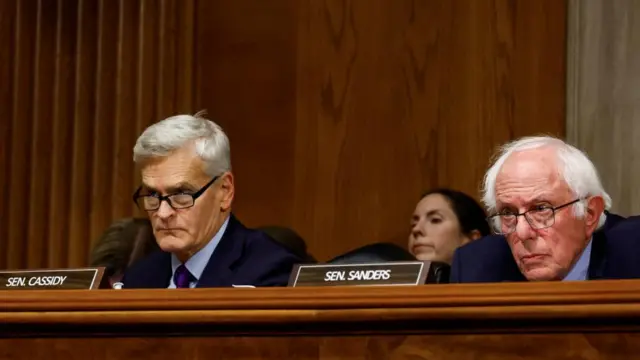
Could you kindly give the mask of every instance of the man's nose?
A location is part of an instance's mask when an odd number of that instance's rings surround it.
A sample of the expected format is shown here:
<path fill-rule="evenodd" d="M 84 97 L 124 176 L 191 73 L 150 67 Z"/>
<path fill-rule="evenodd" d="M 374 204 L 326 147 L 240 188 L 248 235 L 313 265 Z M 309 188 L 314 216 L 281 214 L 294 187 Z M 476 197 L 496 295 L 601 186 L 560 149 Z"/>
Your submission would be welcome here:
<path fill-rule="evenodd" d="M 520 241 L 530 240 L 533 236 L 534 230 L 524 216 L 523 216 L 518 219 L 518 220 L 516 224 L 515 234 Z"/>
<path fill-rule="evenodd" d="M 172 215 L 173 215 L 175 211 L 171 206 L 167 200 L 164 201 L 161 201 L 161 202 L 158 209 L 157 208 L 156 214 L 159 218 L 164 219 L 168 218 Z"/>

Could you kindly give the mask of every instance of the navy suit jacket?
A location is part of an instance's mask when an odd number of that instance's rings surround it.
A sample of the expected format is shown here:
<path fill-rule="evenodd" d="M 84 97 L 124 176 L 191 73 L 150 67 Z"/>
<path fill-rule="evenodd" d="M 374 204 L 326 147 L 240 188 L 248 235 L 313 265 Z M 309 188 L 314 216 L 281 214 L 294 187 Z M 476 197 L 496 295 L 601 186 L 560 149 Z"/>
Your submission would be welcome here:
<path fill-rule="evenodd" d="M 272 286 L 286 286 L 294 264 L 301 263 L 301 259 L 263 233 L 245 227 L 231 214 L 226 230 L 210 258 L 196 286 L 197 288 L 212 287 L 230 287 L 234 285 L 252 285 L 257 287 Z M 172 274 L 171 254 L 166 252 L 158 251 L 137 262 L 125 272 L 122 282 L 125 289 L 134 288 L 168 288 Z"/>
<path fill-rule="evenodd" d="M 623 279 L 640 278 L 640 216 L 632 217 L 626 219 L 620 216 L 608 213 L 605 225 L 593 234 L 591 254 L 588 272 L 588 279 Z M 525 276 L 519 270 L 504 236 L 492 235 L 479 239 L 457 249 L 453 257 L 450 283 L 493 282 L 507 282 L 526 281 Z"/>

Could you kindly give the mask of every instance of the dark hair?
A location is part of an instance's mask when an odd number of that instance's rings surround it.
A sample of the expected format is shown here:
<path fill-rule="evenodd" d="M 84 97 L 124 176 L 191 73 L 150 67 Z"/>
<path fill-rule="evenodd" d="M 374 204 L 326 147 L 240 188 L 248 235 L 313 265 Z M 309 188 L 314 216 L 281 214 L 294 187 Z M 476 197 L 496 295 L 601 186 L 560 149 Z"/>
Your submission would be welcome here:
<path fill-rule="evenodd" d="M 311 263 L 318 262 L 315 258 L 307 252 L 307 246 L 305 240 L 296 232 L 292 229 L 280 226 L 263 226 L 256 229 L 261 231 L 274 240 L 288 249 L 306 262 Z"/>
<path fill-rule="evenodd" d="M 126 218 L 118 220 L 113 223 L 104 231 L 96 242 L 91 252 L 90 266 L 102 266 L 106 268 L 104 275 L 108 277 L 121 274 L 130 266 L 138 260 L 152 252 L 159 249 L 154 237 L 152 227 L 149 220 L 145 218 Z"/>
<path fill-rule="evenodd" d="M 422 195 L 421 200 L 430 195 L 437 194 L 442 195 L 449 203 L 453 211 L 456 215 L 460 224 L 462 232 L 467 235 L 471 233 L 474 230 L 478 230 L 482 236 L 490 235 L 490 228 L 486 218 L 486 213 L 478 202 L 470 196 L 462 192 L 446 188 L 438 188 L 426 192 Z"/>

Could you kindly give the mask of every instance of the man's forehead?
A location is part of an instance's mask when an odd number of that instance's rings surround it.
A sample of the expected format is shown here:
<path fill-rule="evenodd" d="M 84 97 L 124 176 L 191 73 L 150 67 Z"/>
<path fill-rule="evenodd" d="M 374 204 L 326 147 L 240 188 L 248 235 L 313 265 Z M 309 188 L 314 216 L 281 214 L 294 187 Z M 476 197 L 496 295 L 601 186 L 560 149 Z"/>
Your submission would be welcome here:
<path fill-rule="evenodd" d="M 507 158 L 497 174 L 496 181 L 496 186 L 519 184 L 527 185 L 529 183 L 533 184 L 546 183 L 552 184 L 558 179 L 559 171 L 555 158 L 549 156 L 549 151 L 541 151 L 529 150 L 531 151 L 517 152 Z"/>
<path fill-rule="evenodd" d="M 532 181 L 527 183 L 523 182 L 508 181 L 500 183 L 496 183 L 496 200 L 499 205 L 513 205 L 532 204 L 537 202 L 561 200 L 570 195 L 571 191 L 567 184 L 562 180 L 558 178 L 542 178 L 536 182 Z"/>
<path fill-rule="evenodd" d="M 179 161 L 169 157 L 165 158 L 157 159 L 143 163 L 140 168 L 142 181 L 143 185 L 147 187 L 156 189 L 177 188 L 186 184 L 196 184 L 206 177 L 206 174 L 204 173 L 201 161 Z"/>
<path fill-rule="evenodd" d="M 561 195 L 559 192 L 544 190 L 539 191 L 533 190 L 534 191 L 523 193 L 516 193 L 506 192 L 498 193 L 496 199 L 499 204 L 530 204 L 542 201 L 549 201 L 553 200 Z"/>
<path fill-rule="evenodd" d="M 195 183 L 197 179 L 187 174 L 180 174 L 176 173 L 165 176 L 157 176 L 154 174 L 147 174 L 143 173 L 141 180 L 142 181 L 142 185 L 148 188 L 159 189 L 173 188 L 177 188 L 183 185 Z"/>
<path fill-rule="evenodd" d="M 559 174 L 556 160 L 549 151 L 538 151 L 532 150 L 520 153 L 515 153 L 506 160 L 496 179 L 495 190 L 497 203 L 505 205 L 514 204 L 529 204 L 541 201 L 549 201 L 563 198 L 569 187 Z"/>

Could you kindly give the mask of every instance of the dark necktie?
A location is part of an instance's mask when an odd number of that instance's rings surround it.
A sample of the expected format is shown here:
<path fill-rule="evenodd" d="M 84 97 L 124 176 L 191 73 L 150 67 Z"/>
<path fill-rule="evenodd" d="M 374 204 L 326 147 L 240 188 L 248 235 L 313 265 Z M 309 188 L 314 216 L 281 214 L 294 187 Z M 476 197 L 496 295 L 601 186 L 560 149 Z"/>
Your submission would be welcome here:
<path fill-rule="evenodd" d="M 176 270 L 174 274 L 174 283 L 176 286 L 176 288 L 189 288 L 191 282 L 195 281 L 195 277 L 191 274 L 184 264 L 181 264 Z"/>

